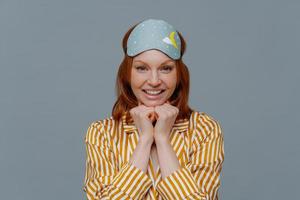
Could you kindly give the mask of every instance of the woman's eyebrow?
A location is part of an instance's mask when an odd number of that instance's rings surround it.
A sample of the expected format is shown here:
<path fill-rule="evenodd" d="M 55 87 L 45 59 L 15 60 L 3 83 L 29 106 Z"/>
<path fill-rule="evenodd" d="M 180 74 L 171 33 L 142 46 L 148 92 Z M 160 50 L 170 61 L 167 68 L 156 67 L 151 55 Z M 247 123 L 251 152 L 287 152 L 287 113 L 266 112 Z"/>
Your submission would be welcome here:
<path fill-rule="evenodd" d="M 163 65 L 170 62 L 174 62 L 171 60 L 166 60 L 168 61 L 164 61 L 161 65 Z M 140 60 L 136 60 L 135 62 L 141 62 L 147 65 L 148 65 L 148 64 Z"/>

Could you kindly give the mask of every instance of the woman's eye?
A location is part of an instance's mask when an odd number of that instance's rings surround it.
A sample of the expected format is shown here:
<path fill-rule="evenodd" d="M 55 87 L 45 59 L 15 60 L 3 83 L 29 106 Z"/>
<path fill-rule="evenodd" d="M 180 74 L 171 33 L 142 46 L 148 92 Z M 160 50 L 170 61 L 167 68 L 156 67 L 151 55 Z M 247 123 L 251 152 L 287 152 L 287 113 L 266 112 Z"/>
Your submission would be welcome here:
<path fill-rule="evenodd" d="M 145 71 L 146 69 L 146 67 L 144 66 L 138 66 L 135 68 L 139 71 Z"/>
<path fill-rule="evenodd" d="M 162 69 L 162 70 L 167 72 L 172 71 L 173 67 L 171 66 L 164 66 Z"/>

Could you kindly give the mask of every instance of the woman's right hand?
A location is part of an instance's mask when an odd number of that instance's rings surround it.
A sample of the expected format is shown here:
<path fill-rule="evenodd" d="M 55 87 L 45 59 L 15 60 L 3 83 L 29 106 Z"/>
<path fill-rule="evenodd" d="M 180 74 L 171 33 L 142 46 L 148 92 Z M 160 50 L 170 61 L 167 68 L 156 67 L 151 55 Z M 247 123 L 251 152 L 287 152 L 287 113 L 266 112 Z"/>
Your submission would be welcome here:
<path fill-rule="evenodd" d="M 144 105 L 139 103 L 139 105 L 135 107 L 130 110 L 131 117 L 132 117 L 140 135 L 140 138 L 148 142 L 152 143 L 154 140 L 154 128 L 152 124 L 153 120 L 155 120 L 154 113 L 154 107 L 148 107 Z"/>

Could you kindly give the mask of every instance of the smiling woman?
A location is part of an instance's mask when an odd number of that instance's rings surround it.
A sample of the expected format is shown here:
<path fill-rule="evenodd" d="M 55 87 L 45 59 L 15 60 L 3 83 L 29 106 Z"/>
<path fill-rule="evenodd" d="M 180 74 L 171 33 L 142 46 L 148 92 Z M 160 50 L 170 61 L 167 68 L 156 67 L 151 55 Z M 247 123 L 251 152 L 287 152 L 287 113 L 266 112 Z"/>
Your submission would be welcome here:
<path fill-rule="evenodd" d="M 123 42 L 124 58 L 119 68 L 116 83 L 117 99 L 112 110 L 112 116 L 108 118 L 94 121 L 89 125 L 85 138 L 86 148 L 86 169 L 83 189 L 89 200 L 104 199 L 160 199 L 173 200 L 182 199 L 213 200 L 218 199 L 218 193 L 220 185 L 220 175 L 224 158 L 224 149 L 222 129 L 218 121 L 208 114 L 191 109 L 188 104 L 189 86 L 189 72 L 187 67 L 181 59 L 185 51 L 185 41 L 181 34 L 171 25 L 163 20 L 149 19 L 140 22 L 134 26 L 124 35 Z"/>
<path fill-rule="evenodd" d="M 137 101 L 149 107 L 161 105 L 167 101 L 172 95 L 176 87 L 177 78 L 176 69 L 176 63 L 168 58 L 169 57 L 160 51 L 153 49 L 144 52 L 133 58 L 133 65 L 131 73 L 131 83 L 130 81 L 131 88 L 134 94 L 137 99 Z"/>

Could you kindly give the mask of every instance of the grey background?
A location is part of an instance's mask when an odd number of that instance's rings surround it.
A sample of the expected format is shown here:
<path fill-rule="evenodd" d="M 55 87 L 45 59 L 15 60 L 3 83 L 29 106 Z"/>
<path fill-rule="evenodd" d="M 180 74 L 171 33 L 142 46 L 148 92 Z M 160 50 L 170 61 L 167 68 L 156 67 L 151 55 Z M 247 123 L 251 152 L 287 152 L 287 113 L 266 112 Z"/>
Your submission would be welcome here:
<path fill-rule="evenodd" d="M 117 69 L 123 57 L 121 41 L 128 28 L 142 19 L 151 18 L 163 19 L 174 25 L 185 37 L 187 44 L 187 51 L 183 58 L 190 70 L 191 80 L 190 105 L 195 109 L 209 114 L 219 121 L 223 129 L 225 140 L 225 160 L 222 173 L 221 198 L 225 200 L 281 199 L 298 199 L 300 161 L 299 156 L 299 107 L 300 97 L 299 93 L 300 13 L 300 2 L 290 0 L 280 1 L 262 0 L 242 1 L 238 0 L 216 1 L 167 1 L 113 0 L 107 1 L 47 0 L 0 0 L 0 169 L 0 199 L 50 200 L 55 199 L 84 199 L 85 195 L 81 189 L 83 184 L 85 155 L 84 136 L 90 122 L 109 116 L 115 99 L 114 86 Z"/>

